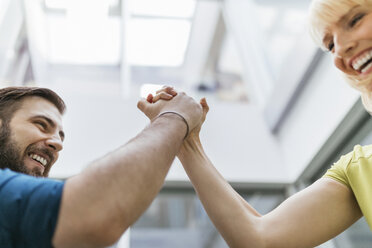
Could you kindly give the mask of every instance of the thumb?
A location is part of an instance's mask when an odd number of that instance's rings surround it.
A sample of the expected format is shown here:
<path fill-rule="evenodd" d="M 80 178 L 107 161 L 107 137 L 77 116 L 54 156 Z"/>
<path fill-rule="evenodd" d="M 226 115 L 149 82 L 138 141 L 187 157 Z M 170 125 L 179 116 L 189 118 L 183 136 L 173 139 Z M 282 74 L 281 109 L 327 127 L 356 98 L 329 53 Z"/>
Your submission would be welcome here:
<path fill-rule="evenodd" d="M 209 109 L 208 102 L 207 104 L 206 98 L 202 98 L 200 101 L 200 103 L 203 109 L 203 113 L 206 115 L 208 113 Z"/>
<path fill-rule="evenodd" d="M 142 99 L 138 101 L 137 106 L 137 108 L 141 110 L 143 112 L 145 112 L 146 109 L 148 104 L 149 104 L 147 100 L 144 98 L 142 98 Z"/>

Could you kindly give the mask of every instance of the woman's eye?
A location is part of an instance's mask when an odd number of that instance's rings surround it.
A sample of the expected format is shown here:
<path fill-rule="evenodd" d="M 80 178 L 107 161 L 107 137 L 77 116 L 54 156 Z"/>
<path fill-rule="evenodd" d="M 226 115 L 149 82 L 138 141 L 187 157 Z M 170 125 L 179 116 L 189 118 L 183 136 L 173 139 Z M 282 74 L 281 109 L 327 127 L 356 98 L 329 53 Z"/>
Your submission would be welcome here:
<path fill-rule="evenodd" d="M 330 42 L 327 46 L 328 51 L 331 52 L 332 51 L 334 47 L 334 43 L 332 42 Z"/>
<path fill-rule="evenodd" d="M 352 18 L 349 24 L 350 28 L 351 27 L 355 26 L 358 22 L 359 21 L 366 15 L 364 14 L 358 14 Z"/>

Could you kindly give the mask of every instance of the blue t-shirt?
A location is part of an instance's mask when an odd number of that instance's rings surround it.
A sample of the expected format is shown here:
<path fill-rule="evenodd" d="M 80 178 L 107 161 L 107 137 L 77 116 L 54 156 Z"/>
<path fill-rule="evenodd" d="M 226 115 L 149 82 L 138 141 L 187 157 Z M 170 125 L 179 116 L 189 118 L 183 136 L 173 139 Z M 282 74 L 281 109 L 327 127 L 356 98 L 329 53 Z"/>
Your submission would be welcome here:
<path fill-rule="evenodd" d="M 59 181 L 49 180 L 51 179 L 38 178 L 14 172 L 7 169 L 4 170 L 0 169 L 0 248 L 43 248 L 52 247 L 51 241 L 53 236 L 58 216 L 59 209 L 64 183 Z"/>

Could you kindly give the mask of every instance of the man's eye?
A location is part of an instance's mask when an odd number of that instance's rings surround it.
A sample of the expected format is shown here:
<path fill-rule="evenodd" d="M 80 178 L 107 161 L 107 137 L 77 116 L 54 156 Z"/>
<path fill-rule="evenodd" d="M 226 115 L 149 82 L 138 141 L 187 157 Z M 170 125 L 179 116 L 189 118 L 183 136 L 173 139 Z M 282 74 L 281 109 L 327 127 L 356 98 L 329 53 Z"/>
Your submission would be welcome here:
<path fill-rule="evenodd" d="M 38 121 L 36 122 L 35 123 L 44 129 L 47 129 L 47 125 L 43 122 Z"/>
<path fill-rule="evenodd" d="M 349 23 L 349 27 L 354 27 L 365 15 L 364 13 L 360 13 L 360 14 L 355 15 L 351 20 Z"/>

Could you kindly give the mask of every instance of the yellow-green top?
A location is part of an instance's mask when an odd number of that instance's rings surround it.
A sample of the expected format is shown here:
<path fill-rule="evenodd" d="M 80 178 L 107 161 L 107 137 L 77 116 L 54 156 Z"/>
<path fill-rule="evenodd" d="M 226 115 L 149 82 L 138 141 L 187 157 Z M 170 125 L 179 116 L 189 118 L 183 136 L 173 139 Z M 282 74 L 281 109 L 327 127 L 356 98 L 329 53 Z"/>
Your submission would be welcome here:
<path fill-rule="evenodd" d="M 353 192 L 359 205 L 362 212 L 365 217 L 368 224 L 372 231 L 372 145 L 364 146 L 358 145 L 354 147 L 353 151 L 341 157 L 339 161 L 334 164 L 326 173 L 323 177 L 330 178 L 334 179 L 344 184 L 350 188 Z"/>

